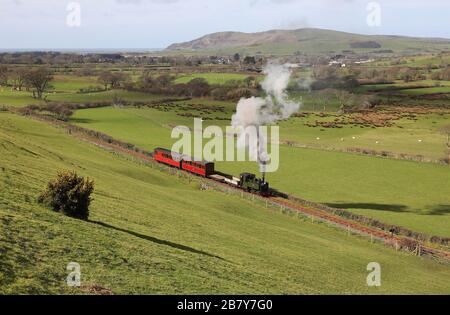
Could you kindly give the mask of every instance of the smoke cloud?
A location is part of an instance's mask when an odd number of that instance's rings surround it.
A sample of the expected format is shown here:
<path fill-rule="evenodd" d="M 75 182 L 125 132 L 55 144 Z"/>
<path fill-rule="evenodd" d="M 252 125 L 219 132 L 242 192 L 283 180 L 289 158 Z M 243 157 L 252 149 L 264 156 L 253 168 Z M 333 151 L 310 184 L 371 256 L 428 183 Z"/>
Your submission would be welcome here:
<path fill-rule="evenodd" d="M 301 104 L 290 101 L 286 92 L 291 76 L 291 65 L 287 64 L 282 65 L 274 62 L 267 64 L 263 71 L 266 76 L 261 85 L 266 94 L 266 98 L 258 97 L 253 97 L 240 100 L 237 105 L 236 113 L 232 117 L 232 126 L 241 130 L 237 144 L 239 148 L 249 148 L 249 156 L 259 161 L 261 172 L 265 172 L 265 165 L 268 160 L 265 135 L 259 132 L 259 127 L 273 124 L 281 120 L 286 119 L 299 110 Z"/>

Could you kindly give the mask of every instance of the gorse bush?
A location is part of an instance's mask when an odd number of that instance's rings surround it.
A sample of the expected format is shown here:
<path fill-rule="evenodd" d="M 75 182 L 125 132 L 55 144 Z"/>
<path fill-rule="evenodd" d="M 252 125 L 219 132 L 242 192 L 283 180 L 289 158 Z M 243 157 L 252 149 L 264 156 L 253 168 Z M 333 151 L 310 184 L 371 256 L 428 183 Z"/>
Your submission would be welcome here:
<path fill-rule="evenodd" d="M 87 220 L 89 215 L 89 207 L 91 200 L 91 195 L 94 189 L 94 182 L 88 178 L 86 179 L 80 176 L 79 177 L 75 171 L 60 171 L 57 175 L 56 179 L 50 181 L 47 186 L 44 192 L 39 196 L 38 201 L 52 208 L 53 210 L 78 219 Z"/>

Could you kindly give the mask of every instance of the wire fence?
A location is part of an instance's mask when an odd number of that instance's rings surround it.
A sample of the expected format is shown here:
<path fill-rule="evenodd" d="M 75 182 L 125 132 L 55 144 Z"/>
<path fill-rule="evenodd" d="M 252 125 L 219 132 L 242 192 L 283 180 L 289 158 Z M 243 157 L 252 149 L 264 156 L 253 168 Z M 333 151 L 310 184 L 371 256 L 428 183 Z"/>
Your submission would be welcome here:
<path fill-rule="evenodd" d="M 305 220 L 309 220 L 313 223 L 322 223 L 345 231 L 350 235 L 357 235 L 370 240 L 370 242 L 379 242 L 387 246 L 406 251 L 415 255 L 431 258 L 441 263 L 450 264 L 450 252 L 436 249 L 425 246 L 416 239 L 404 237 L 391 237 L 383 232 L 363 226 L 364 224 L 372 226 L 379 223 L 383 231 L 387 225 L 372 219 L 355 215 L 345 210 L 332 208 L 295 197 L 284 195 L 288 199 L 296 204 L 289 204 L 249 193 L 222 183 L 209 179 L 202 178 L 184 171 L 161 164 L 152 159 L 152 153 L 136 147 L 131 144 L 118 141 L 104 134 L 80 127 L 65 123 L 40 115 L 31 115 L 38 119 L 49 121 L 65 129 L 71 134 L 78 134 L 82 140 L 88 141 L 108 150 L 114 154 L 137 162 L 179 178 L 190 184 L 194 182 L 199 185 L 199 189 L 204 190 L 212 189 L 227 194 L 237 196 L 244 200 L 250 201 L 256 205 L 287 215 Z M 403 232 L 412 233 L 417 237 L 424 237 L 420 234 L 405 229 Z M 300 207 L 316 209 L 311 213 Z M 358 226 L 353 222 L 344 220 L 350 220 L 358 222 L 363 225 Z M 321 211 L 329 216 L 321 215 L 316 211 Z"/>
<path fill-rule="evenodd" d="M 293 204 L 288 204 L 279 200 L 263 197 L 213 180 L 204 178 L 157 162 L 150 158 L 144 160 L 139 156 L 135 156 L 125 155 L 120 152 L 109 150 L 114 154 L 134 161 L 169 175 L 176 177 L 188 184 L 196 184 L 200 190 L 212 190 L 236 197 L 262 208 L 315 224 L 325 224 L 349 235 L 358 236 L 372 243 L 376 243 L 415 255 L 432 259 L 437 262 L 450 265 L 450 253 L 440 250 L 428 247 L 416 240 L 404 237 L 392 236 L 381 230 L 377 230 L 367 226 L 359 225 L 354 222 L 331 213 L 339 210 L 298 198 L 289 196 L 286 200 L 294 202 Z"/>
<path fill-rule="evenodd" d="M 450 256 L 447 252 L 425 246 L 418 241 L 401 237 L 392 237 L 382 231 L 371 230 L 370 227 L 358 226 L 353 222 L 345 222 L 344 219 L 337 217 L 336 220 L 303 211 L 296 205 L 290 205 L 241 190 L 230 186 L 226 184 L 199 177 L 177 169 L 172 168 L 153 161 L 145 162 L 148 166 L 169 174 L 190 183 L 196 182 L 200 190 L 214 190 L 232 196 L 237 197 L 245 201 L 250 202 L 256 206 L 280 213 L 295 218 L 317 224 L 326 224 L 327 226 L 335 228 L 349 235 L 361 237 L 371 243 L 376 243 L 393 248 L 398 251 L 403 251 L 418 256 L 430 258 L 440 263 L 446 264 L 450 264 Z M 316 206 L 317 204 L 311 202 L 309 206 Z"/>

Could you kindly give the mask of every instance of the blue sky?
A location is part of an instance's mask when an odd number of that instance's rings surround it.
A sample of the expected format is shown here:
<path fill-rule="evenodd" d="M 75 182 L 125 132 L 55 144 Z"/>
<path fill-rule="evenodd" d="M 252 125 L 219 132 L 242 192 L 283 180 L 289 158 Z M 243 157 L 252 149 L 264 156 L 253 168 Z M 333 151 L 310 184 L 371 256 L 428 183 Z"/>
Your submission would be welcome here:
<path fill-rule="evenodd" d="M 428 0 L 424 1 L 410 0 L 377 0 L 381 7 L 381 26 L 367 26 L 367 4 L 374 1 L 364 0 L 80 0 L 76 1 L 56 0 L 0 0 L 0 49 L 59 48 L 69 49 L 86 48 L 92 49 L 111 48 L 163 48 L 172 43 L 190 40 L 212 32 L 227 31 L 253 32 L 274 29 L 291 29 L 305 27 L 315 27 L 367 34 L 387 34 L 450 38 L 450 0 Z M 67 6 L 71 1 L 79 3 L 81 10 L 80 27 L 69 27 L 66 22 L 68 13 Z"/>

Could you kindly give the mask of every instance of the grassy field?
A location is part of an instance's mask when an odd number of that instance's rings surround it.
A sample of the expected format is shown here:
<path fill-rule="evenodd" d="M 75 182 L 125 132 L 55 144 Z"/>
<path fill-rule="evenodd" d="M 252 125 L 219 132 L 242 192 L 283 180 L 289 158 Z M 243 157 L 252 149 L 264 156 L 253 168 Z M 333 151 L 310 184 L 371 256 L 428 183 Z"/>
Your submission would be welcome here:
<path fill-rule="evenodd" d="M 409 54 L 414 53 L 438 53 L 444 51 L 448 51 L 450 45 L 448 41 L 446 42 L 431 40 L 422 38 L 383 36 L 370 36 L 325 30 L 306 28 L 303 29 L 282 31 L 272 31 L 268 32 L 247 34 L 243 33 L 236 34 L 232 37 L 228 38 L 216 33 L 208 35 L 199 41 L 195 40 L 187 43 L 177 45 L 173 51 L 164 51 L 160 54 L 179 54 L 188 55 L 192 54 L 205 55 L 232 55 L 237 52 L 243 55 L 292 55 L 298 53 L 315 55 L 337 53 L 350 50 L 356 53 L 363 53 L 375 52 L 381 50 L 393 50 L 396 54 L 407 53 Z M 381 45 L 380 49 L 368 48 L 360 48 L 352 46 L 354 42 L 375 41 Z"/>
<path fill-rule="evenodd" d="M 406 94 L 418 95 L 427 94 L 446 93 L 450 93 L 450 86 L 443 86 L 439 87 L 424 88 L 414 89 L 407 89 L 401 91 Z"/>
<path fill-rule="evenodd" d="M 127 91 L 123 90 L 110 90 L 101 92 L 85 93 L 77 93 L 77 90 L 70 91 L 70 83 L 68 88 L 66 86 L 66 91 L 58 90 L 53 91 L 46 94 L 47 100 L 51 102 L 85 103 L 93 102 L 112 101 L 114 96 L 116 96 L 131 102 L 138 101 L 153 101 L 167 97 L 138 92 Z M 4 88 L 0 90 L 0 105 L 5 105 L 17 107 L 22 107 L 33 104 L 44 104 L 44 101 L 33 98 L 31 92 L 23 91 L 14 91 Z M 56 84 L 61 88 L 65 84 Z"/>
<path fill-rule="evenodd" d="M 42 104 L 45 102 L 42 100 L 38 100 L 33 98 L 31 92 L 23 91 L 14 91 L 10 88 L 4 87 L 0 87 L 0 104 L 3 105 L 18 107 L 25 106 L 31 104 Z"/>
<path fill-rule="evenodd" d="M 420 115 L 417 120 L 402 119 L 395 121 L 395 125 L 391 127 L 363 128 L 359 126 L 349 125 L 344 125 L 341 129 L 334 128 L 308 127 L 306 123 L 314 123 L 316 120 L 321 121 L 332 121 L 335 117 L 322 118 L 317 114 L 312 114 L 308 117 L 296 118 L 280 123 L 281 131 L 283 140 L 295 141 L 300 144 L 338 149 L 343 149 L 351 147 L 355 147 L 369 149 L 379 151 L 387 151 L 397 153 L 404 153 L 412 155 L 421 155 L 431 159 L 438 160 L 445 157 L 446 147 L 446 136 L 440 132 L 441 128 L 449 122 L 449 115 L 432 114 Z"/>
<path fill-rule="evenodd" d="M 231 80 L 242 81 L 250 75 L 235 73 L 199 73 L 197 74 L 184 74 L 178 77 L 174 82 L 178 84 L 183 83 L 187 83 L 192 80 L 196 78 L 204 78 L 209 84 L 214 85 L 222 85 Z"/>
<path fill-rule="evenodd" d="M 306 156 L 312 161 L 319 158 L 325 170 L 330 164 L 343 171 L 339 174 L 318 174 L 309 166 L 296 175 L 301 179 L 291 183 L 284 180 L 290 171 L 275 173 L 270 180 L 277 188 L 317 201 L 334 204 L 400 225 L 432 234 L 449 235 L 448 222 L 450 201 L 444 184 L 448 168 L 437 166 L 424 166 L 419 164 L 382 160 L 370 157 L 352 156 L 330 152 L 316 154 L 312 151 L 283 147 L 283 165 L 296 171 L 299 157 Z M 306 117 L 293 118 L 280 123 L 282 140 L 311 147 L 341 150 L 352 147 L 414 155 L 420 154 L 429 159 L 436 160 L 444 158 L 446 137 L 438 130 L 448 122 L 448 115 L 429 114 L 419 116 L 417 121 L 403 119 L 395 122 L 395 127 L 375 128 L 364 128 L 348 125 L 340 129 L 332 128 L 312 128 L 305 124 L 332 119 L 335 117 L 323 118 L 313 113 Z M 151 109 L 95 109 L 77 112 L 73 118 L 74 122 L 150 149 L 156 146 L 171 146 L 170 131 L 174 125 L 192 125 L 192 119 L 180 115 L 191 113 L 198 117 L 209 119 L 205 124 L 225 125 L 235 109 L 235 102 L 221 102 L 204 99 L 195 99 L 191 101 L 174 103 L 164 112 Z M 57 74 L 53 83 L 54 91 L 47 95 L 48 101 L 80 103 L 110 101 L 117 96 L 129 101 L 152 102 L 166 97 L 143 93 L 118 90 L 83 94 L 77 93 L 79 89 L 98 84 L 95 77 L 81 77 Z M 303 102 L 302 111 L 317 111 L 336 112 L 339 107 L 338 99 L 331 97 L 324 107 L 319 90 L 292 94 L 292 99 Z M 3 87 L 0 91 L 0 105 L 21 106 L 44 103 L 31 97 L 31 93 L 26 91 L 19 92 Z M 196 77 L 203 77 L 213 84 L 222 84 L 229 80 L 242 80 L 248 75 L 228 73 L 204 73 L 181 76 L 177 79 L 186 82 Z M 433 87 L 436 81 L 425 81 L 406 83 L 399 81 L 391 85 L 365 86 L 361 89 L 377 87 L 410 87 L 421 83 L 428 88 L 401 90 L 405 93 L 434 92 L 447 89 L 447 82 L 440 82 L 445 87 Z M 247 169 L 255 169 L 253 164 L 238 165 L 223 163 L 220 167 L 236 174 Z M 382 182 L 383 176 L 395 177 L 394 192 L 400 196 L 399 203 Z M 418 183 L 413 190 L 413 197 L 405 195 L 409 175 Z M 430 174 L 436 181 L 421 181 L 421 170 L 431 168 Z M 313 180 L 317 177 L 331 183 L 339 183 L 339 188 L 330 187 L 323 191 L 321 180 Z M 363 179 L 371 184 L 361 191 L 359 174 L 363 173 L 369 177 Z M 392 174 L 383 174 L 377 170 L 392 167 Z M 309 181 L 313 187 L 304 187 Z M 431 195 L 421 198 L 424 192 Z M 390 207 L 390 205 L 399 205 L 402 207 Z M 215 110 L 219 106 L 223 111 Z"/>
<path fill-rule="evenodd" d="M 446 183 L 450 175 L 450 169 L 446 166 L 394 160 L 359 155 L 281 146 L 281 166 L 278 172 L 268 176 L 273 186 L 284 191 L 315 201 L 330 204 L 334 206 L 344 208 L 418 231 L 450 237 L 450 190 Z M 171 128 L 177 125 L 192 126 L 192 118 L 181 117 L 170 111 L 163 112 L 153 109 L 126 108 L 122 109 L 104 108 L 77 111 L 72 121 L 86 128 L 98 130 L 150 150 L 158 146 L 170 147 L 175 141 L 170 138 Z M 346 141 L 354 141 L 358 143 L 369 142 L 370 136 L 358 128 L 355 134 L 353 129 L 342 130 L 343 134 L 338 135 L 330 133 L 328 137 L 317 129 L 311 128 L 327 141 L 336 141 L 336 137 L 345 137 Z M 237 163 L 219 162 L 219 169 L 238 175 L 242 171 L 257 171 L 255 163 Z M 296 132 L 300 133 L 293 125 L 297 123 L 293 120 L 282 123 L 281 137 L 291 139 Z M 225 125 L 226 121 L 213 121 L 205 121 L 205 126 L 211 124 Z M 433 138 L 419 133 L 416 134 L 424 137 L 424 146 L 429 145 L 425 142 Z M 405 138 L 399 138 L 391 144 L 406 142 Z M 411 137 L 411 145 L 419 143 Z M 383 131 L 388 138 L 389 128 Z M 432 118 L 424 124 L 432 124 Z M 349 135 L 357 135 L 355 141 Z M 313 138 L 312 130 L 308 136 Z M 226 108 L 231 111 L 229 104 Z"/>
<path fill-rule="evenodd" d="M 423 80 L 410 82 L 405 82 L 401 80 L 398 80 L 393 83 L 387 84 L 375 84 L 363 85 L 358 88 L 358 91 L 363 92 L 373 90 L 377 90 L 381 91 L 390 89 L 395 88 L 405 93 L 409 93 L 409 91 L 416 90 L 415 94 L 443 93 L 450 93 L 450 81 L 427 80 Z M 415 89 L 418 85 L 420 88 Z"/>
<path fill-rule="evenodd" d="M 361 66 L 366 67 L 377 67 L 402 66 L 412 67 L 425 68 L 430 65 L 435 66 L 445 67 L 450 61 L 450 56 L 447 52 L 447 54 L 441 54 L 443 55 L 435 54 L 425 54 L 410 56 L 403 56 L 401 60 L 404 62 L 398 65 L 398 58 L 383 58 L 379 60 L 372 63 L 364 64 Z"/>
<path fill-rule="evenodd" d="M 81 103 L 107 101 L 111 101 L 114 96 L 120 97 L 128 101 L 153 101 L 161 97 L 145 93 L 125 91 L 123 90 L 111 90 L 98 92 L 84 93 L 79 93 L 80 89 L 86 89 L 90 87 L 103 87 L 98 82 L 96 77 L 82 77 L 71 75 L 66 75 L 56 74 L 51 84 L 51 89 L 44 95 L 48 101 L 55 102 L 66 102 Z M 43 104 L 44 100 L 39 100 L 32 97 L 32 92 L 28 91 L 18 91 L 14 90 L 10 87 L 0 87 L 0 105 L 6 105 L 19 107 L 34 104 Z M 231 80 L 242 81 L 250 75 L 245 74 L 231 73 L 199 73 L 197 74 L 189 74 L 181 75 L 176 79 L 175 83 L 186 83 L 195 78 L 205 78 L 209 84 L 222 85 Z M 132 78 L 137 81 L 139 74 L 135 74 Z"/>
<path fill-rule="evenodd" d="M 410 67 L 424 67 L 430 65 L 436 65 L 440 66 L 449 64 L 450 62 L 450 55 L 446 54 L 441 56 L 435 55 L 431 55 L 415 56 L 407 58 L 405 58 L 406 62 L 406 65 Z"/>
<path fill-rule="evenodd" d="M 211 191 L 201 191 L 196 183 L 188 183 L 154 169 L 109 153 L 92 145 L 73 139 L 62 130 L 7 113 L 0 113 L 0 253 L 0 293 L 82 293 L 65 285 L 66 265 L 73 260 L 81 265 L 82 282 L 85 287 L 98 285 L 118 293 L 186 294 L 191 293 L 281 293 L 285 294 L 350 293 L 449 293 L 450 267 L 392 250 L 320 224 L 314 224 L 257 207 L 250 202 Z M 89 223 L 62 216 L 38 205 L 35 200 L 42 188 L 58 169 L 73 169 L 96 180 L 96 189 Z M 374 260 L 382 265 L 382 287 L 370 288 L 366 286 L 367 264 Z"/>
<path fill-rule="evenodd" d="M 321 98 L 323 91 L 306 91 L 302 92 L 293 92 L 289 94 L 290 99 L 294 101 L 302 103 L 301 111 L 335 112 L 339 111 L 340 105 L 337 98 L 333 95 L 329 95 L 327 102 L 322 102 Z"/>
<path fill-rule="evenodd" d="M 102 87 L 102 84 L 98 83 L 97 77 L 90 76 L 86 77 L 84 75 L 83 77 L 71 75 L 55 75 L 53 81 L 52 85 L 54 90 L 64 92 L 76 92 L 84 88 L 88 88 L 89 86 Z"/>

